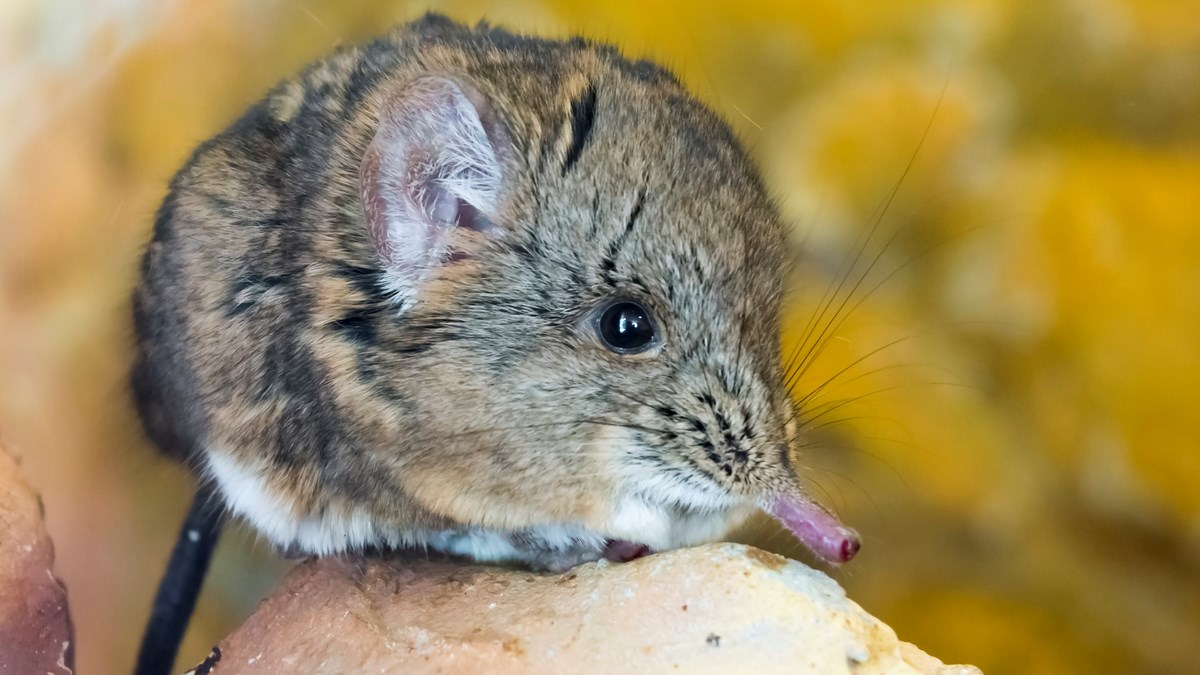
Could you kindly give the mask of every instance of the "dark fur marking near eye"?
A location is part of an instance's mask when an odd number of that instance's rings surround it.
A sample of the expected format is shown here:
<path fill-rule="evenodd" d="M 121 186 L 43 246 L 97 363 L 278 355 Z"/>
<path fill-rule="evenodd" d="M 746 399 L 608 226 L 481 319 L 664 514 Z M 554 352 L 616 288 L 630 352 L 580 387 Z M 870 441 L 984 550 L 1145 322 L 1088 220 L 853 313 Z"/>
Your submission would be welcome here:
<path fill-rule="evenodd" d="M 604 258 L 601 263 L 601 269 L 605 282 L 611 285 L 615 283 L 615 268 L 616 270 L 615 262 L 610 258 Z"/>
<path fill-rule="evenodd" d="M 591 206 L 591 220 L 589 234 L 589 238 L 595 238 L 597 235 L 600 223 L 599 208 L 600 205 L 599 200 L 600 198 L 598 190 L 593 195 Z"/>
<path fill-rule="evenodd" d="M 648 285 L 644 281 L 639 275 L 634 275 L 629 278 L 630 283 L 636 286 L 643 292 L 647 295 L 652 295 Z"/>
<path fill-rule="evenodd" d="M 627 238 L 640 216 L 643 210 L 647 193 L 644 187 L 639 190 L 624 229 L 610 244 L 601 263 L 602 274 L 605 282 L 611 285 L 615 284 L 616 278 L 615 271 L 616 267 L 615 260 Z"/>
<path fill-rule="evenodd" d="M 632 230 L 636 222 L 640 217 L 644 208 L 647 192 L 644 186 L 639 192 L 626 223 L 625 232 L 627 233 Z"/>
<path fill-rule="evenodd" d="M 597 92 L 594 85 L 590 84 L 580 97 L 572 101 L 570 114 L 571 118 L 572 136 L 571 144 L 568 148 L 562 170 L 564 176 L 574 167 L 589 139 L 595 122 Z"/>
<path fill-rule="evenodd" d="M 674 408 L 670 406 L 664 405 L 656 408 L 656 412 L 669 419 L 676 419 L 679 415 L 678 411 Z"/>

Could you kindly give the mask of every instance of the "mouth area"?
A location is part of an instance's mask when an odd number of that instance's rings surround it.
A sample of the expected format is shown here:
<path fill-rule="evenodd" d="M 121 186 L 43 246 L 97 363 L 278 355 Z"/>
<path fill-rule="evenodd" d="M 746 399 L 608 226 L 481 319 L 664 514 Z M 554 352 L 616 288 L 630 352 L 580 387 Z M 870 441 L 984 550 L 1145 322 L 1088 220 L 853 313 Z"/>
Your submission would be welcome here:
<path fill-rule="evenodd" d="M 828 563 L 844 563 L 850 561 L 857 553 L 861 546 L 858 534 L 852 529 L 844 525 L 824 507 L 810 500 L 788 496 L 779 496 L 767 503 L 764 510 L 790 531 L 808 548 Z"/>

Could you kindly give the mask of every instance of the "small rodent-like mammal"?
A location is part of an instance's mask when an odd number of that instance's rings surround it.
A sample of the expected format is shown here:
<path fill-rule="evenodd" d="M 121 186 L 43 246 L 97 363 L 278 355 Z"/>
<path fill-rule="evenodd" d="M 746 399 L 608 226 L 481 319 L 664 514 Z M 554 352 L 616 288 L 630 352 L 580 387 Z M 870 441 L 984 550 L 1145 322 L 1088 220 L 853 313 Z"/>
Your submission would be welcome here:
<path fill-rule="evenodd" d="M 316 555 L 372 547 L 427 547 L 484 561 L 514 561 L 553 571 L 605 556 L 619 560 L 718 538 L 756 508 L 765 509 L 827 561 L 847 561 L 858 551 L 857 535 L 805 496 L 790 461 L 798 426 L 779 362 L 779 308 L 787 257 L 787 231 L 756 171 L 727 126 L 656 64 L 626 60 L 613 48 L 580 39 L 553 41 L 520 36 L 483 25 L 471 29 L 432 14 L 366 46 L 344 48 L 277 87 L 225 132 L 202 145 L 175 178 L 157 217 L 134 300 L 137 341 L 134 389 L 144 423 L 155 443 L 209 481 L 224 505 L 282 548 Z"/>

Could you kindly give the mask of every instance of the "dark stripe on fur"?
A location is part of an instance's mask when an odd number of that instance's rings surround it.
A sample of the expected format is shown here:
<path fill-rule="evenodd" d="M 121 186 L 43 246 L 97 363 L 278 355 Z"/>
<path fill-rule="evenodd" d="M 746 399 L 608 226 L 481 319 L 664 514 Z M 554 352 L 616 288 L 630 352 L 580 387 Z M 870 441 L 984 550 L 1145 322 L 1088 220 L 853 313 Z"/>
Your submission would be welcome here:
<path fill-rule="evenodd" d="M 564 176 L 571 170 L 578 160 L 590 136 L 594 123 L 597 91 L 593 85 L 589 85 L 580 97 L 572 102 L 571 108 L 572 141 L 567 151 L 562 171 Z"/>

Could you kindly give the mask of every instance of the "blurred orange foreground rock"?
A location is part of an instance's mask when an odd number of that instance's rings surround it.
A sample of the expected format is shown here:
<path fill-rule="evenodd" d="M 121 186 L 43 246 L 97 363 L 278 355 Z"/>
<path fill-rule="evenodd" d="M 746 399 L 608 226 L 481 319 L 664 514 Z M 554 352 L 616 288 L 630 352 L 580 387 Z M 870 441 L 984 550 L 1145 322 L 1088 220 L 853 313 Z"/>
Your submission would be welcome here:
<path fill-rule="evenodd" d="M 73 640 L 65 590 L 53 574 L 54 548 L 44 526 L 39 499 L 32 489 L 19 478 L 17 461 L 0 445 L 0 673 L 61 675 L 73 673 Z"/>
<path fill-rule="evenodd" d="M 718 544 L 655 555 L 626 564 L 592 563 L 560 575 L 542 575 L 521 571 L 422 559 L 314 559 L 301 564 L 243 626 L 225 640 L 198 671 L 222 675 L 249 673 L 555 673 L 856 673 L 929 673 L 963 675 L 980 672 L 971 666 L 948 666 L 897 638 L 894 631 L 848 599 L 839 585 L 822 573 L 773 554 L 740 545 Z"/>

